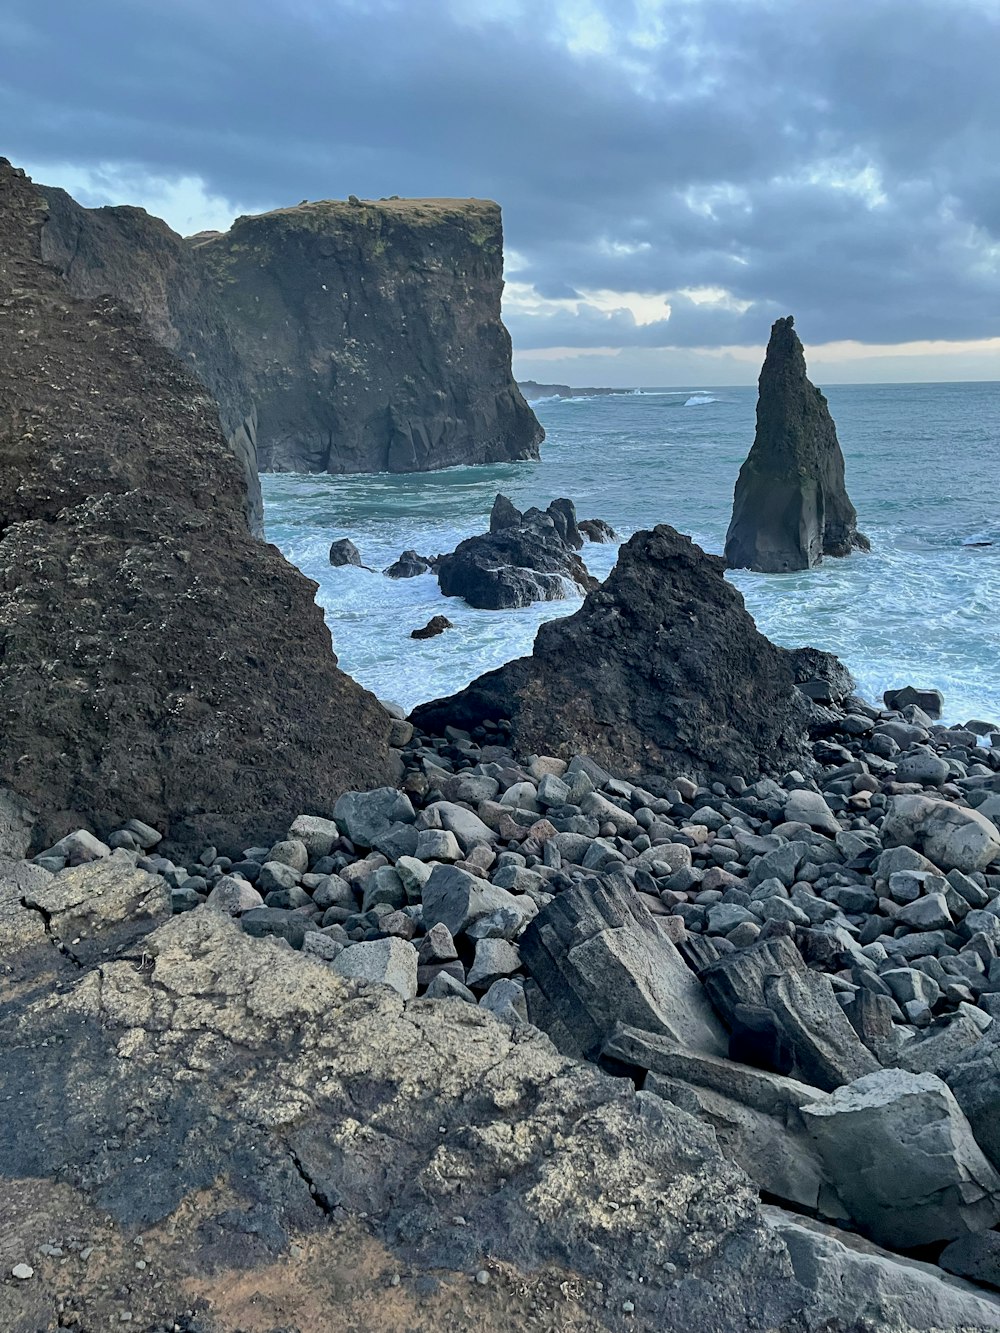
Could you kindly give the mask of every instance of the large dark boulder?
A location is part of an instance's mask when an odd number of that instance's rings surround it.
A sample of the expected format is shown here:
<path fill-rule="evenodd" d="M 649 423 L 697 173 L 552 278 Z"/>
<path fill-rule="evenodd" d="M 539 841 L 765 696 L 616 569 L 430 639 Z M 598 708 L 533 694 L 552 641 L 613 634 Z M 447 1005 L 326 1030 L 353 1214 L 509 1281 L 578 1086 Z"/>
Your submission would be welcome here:
<path fill-rule="evenodd" d="M 482 609 L 513 609 L 536 601 L 562 600 L 575 588 L 586 593 L 598 585 L 576 552 L 583 544 L 573 503 L 567 499 L 553 500 L 545 511 L 533 507 L 522 514 L 504 495 L 497 495 L 491 515 L 489 532 L 466 539 L 451 554 L 441 557 L 437 571 L 442 594 L 461 597 L 472 606 Z"/>
<path fill-rule="evenodd" d="M 617 772 L 749 775 L 804 764 L 808 705 L 794 685 L 790 655 L 759 634 L 737 590 L 724 578 L 724 563 L 666 525 L 634 535 L 621 550 L 616 567 L 604 584 L 590 592 L 579 612 L 541 626 L 532 653 L 482 677 L 454 697 L 425 704 L 414 711 L 414 722 L 424 730 L 509 718 L 514 745 L 520 752 L 571 756 L 585 752 Z"/>
<path fill-rule="evenodd" d="M 544 433 L 511 376 L 511 342 L 500 313 L 503 262 L 501 215 L 498 205 L 484 200 L 397 200 L 321 201 L 236 220 L 229 232 L 194 239 L 196 254 L 214 277 L 215 290 L 253 384 L 258 410 L 258 445 L 261 468 L 275 471 L 412 472 L 462 464 L 535 459 Z"/>
<path fill-rule="evenodd" d="M 159 828 L 172 843 L 240 850 L 255 834 L 280 835 L 300 812 L 328 814 L 344 788 L 377 785 L 393 775 L 388 716 L 376 700 L 338 669 L 312 583 L 251 533 L 244 472 L 220 429 L 217 409 L 202 384 L 111 298 L 82 302 L 39 256 L 45 209 L 31 180 L 0 160 L 0 439 L 0 782 L 32 810 L 36 847 L 84 824 L 105 835 L 133 815 Z"/>
<path fill-rule="evenodd" d="M 846 556 L 855 548 L 869 550 L 868 540 L 856 530 L 857 515 L 846 491 L 844 460 L 825 395 L 808 381 L 803 348 L 789 316 L 774 323 L 760 379 L 756 433 L 753 447 L 740 472 L 735 489 L 733 513 L 726 540 L 725 558 L 729 568 L 748 568 L 763 572 L 782 572 L 818 566 L 824 555 Z"/>

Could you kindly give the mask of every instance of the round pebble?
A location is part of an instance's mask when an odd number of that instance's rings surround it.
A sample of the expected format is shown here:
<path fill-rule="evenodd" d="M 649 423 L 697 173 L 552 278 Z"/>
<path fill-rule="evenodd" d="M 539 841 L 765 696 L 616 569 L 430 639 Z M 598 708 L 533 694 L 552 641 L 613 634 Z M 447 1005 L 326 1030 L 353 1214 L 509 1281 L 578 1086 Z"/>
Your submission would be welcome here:
<path fill-rule="evenodd" d="M 488 1284 L 490 1279 L 489 1272 L 483 1268 L 476 1273 L 476 1281 L 479 1285 L 484 1286 Z"/>
<path fill-rule="evenodd" d="M 19 1263 L 13 1267 L 11 1271 L 14 1278 L 20 1280 L 26 1280 L 31 1279 L 34 1275 L 34 1270 L 28 1263 Z"/>

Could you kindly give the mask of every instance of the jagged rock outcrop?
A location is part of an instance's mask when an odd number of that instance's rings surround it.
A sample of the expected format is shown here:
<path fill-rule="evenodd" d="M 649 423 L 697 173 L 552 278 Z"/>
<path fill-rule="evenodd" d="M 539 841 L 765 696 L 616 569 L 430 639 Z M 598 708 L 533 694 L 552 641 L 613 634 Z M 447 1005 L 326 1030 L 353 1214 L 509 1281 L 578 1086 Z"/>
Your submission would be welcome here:
<path fill-rule="evenodd" d="M 421 705 L 412 718 L 423 729 L 510 719 L 514 746 L 519 752 L 569 756 L 583 751 L 618 772 L 647 773 L 668 769 L 696 774 L 753 774 L 803 763 L 807 704 L 794 686 L 790 655 L 759 634 L 738 593 L 724 578 L 724 564 L 666 525 L 634 535 L 622 549 L 616 566 L 605 583 L 590 593 L 577 613 L 540 626 L 532 653 L 482 677 L 454 697 Z"/>
<path fill-rule="evenodd" d="M 774 323 L 760 379 L 755 441 L 736 482 L 732 520 L 726 537 L 725 558 L 729 568 L 748 568 L 765 573 L 813 568 L 826 556 L 847 556 L 854 548 L 869 550 L 868 540 L 856 530 L 857 515 L 846 491 L 844 459 L 825 397 L 807 378 L 804 352 L 790 316 Z"/>
<path fill-rule="evenodd" d="M 5 1200 L 0 1241 L 36 1267 L 31 1281 L 0 1283 L 0 1322 L 10 1329 L 45 1326 L 33 1302 L 58 1289 L 82 1327 L 107 1327 L 125 1308 L 141 1328 L 170 1327 L 200 1289 L 210 1293 L 197 1318 L 205 1333 L 258 1325 L 241 1314 L 235 1287 L 264 1302 L 277 1268 L 284 1316 L 298 1327 L 525 1327 L 552 1298 L 582 1333 L 621 1329 L 628 1313 L 637 1327 L 790 1332 L 828 1330 L 844 1308 L 843 1293 L 808 1268 L 808 1251 L 792 1260 L 782 1234 L 788 1215 L 762 1212 L 748 1178 L 719 1154 L 712 1132 L 679 1109 L 556 1052 L 544 1036 L 453 1000 L 404 1002 L 390 987 L 362 987 L 276 941 L 251 939 L 222 914 L 205 909 L 169 921 L 143 939 L 140 964 L 129 954 L 64 977 L 62 993 L 41 994 L 37 980 L 66 961 L 49 943 L 27 950 L 34 987 L 6 993 L 0 1024 L 0 1093 L 7 1111 L 8 1148 L 0 1158 Z M 915 1274 L 881 1251 L 878 1288 L 859 1285 L 851 1315 L 897 1329 L 941 1327 L 991 1328 L 999 1307 L 985 1294 L 922 1269 L 920 1306 L 911 1299 Z M 368 1301 L 354 1320 L 344 1308 L 350 1280 L 323 1281 L 332 1243 L 378 1261 L 365 1274 Z M 51 1257 L 44 1246 L 68 1234 L 102 1246 L 97 1264 L 70 1246 Z M 843 1242 L 829 1237 L 819 1269 L 850 1262 Z M 475 1312 L 448 1306 L 453 1274 Z M 467 1278 L 483 1270 L 482 1289 Z"/>
<path fill-rule="evenodd" d="M 307 203 L 260 216 L 239 218 L 228 232 L 195 241 L 196 254 L 213 275 L 217 294 L 253 383 L 258 411 L 257 449 L 262 469 L 334 472 L 419 471 L 455 465 L 537 458 L 543 432 L 511 376 L 511 343 L 500 317 L 503 257 L 500 207 L 487 201 L 430 199 Z"/>
<path fill-rule="evenodd" d="M 102 832 L 135 815 L 178 839 L 241 848 L 250 829 L 272 825 L 278 832 L 302 809 L 325 814 L 344 787 L 375 785 L 393 772 L 388 743 L 390 719 L 375 699 L 338 669 L 313 585 L 249 530 L 244 475 L 219 426 L 217 409 L 203 386 L 114 300 L 79 301 L 40 256 L 39 234 L 46 216 L 39 192 L 23 174 L 2 161 L 0 172 L 0 623 L 0 781 L 34 812 L 34 845 L 44 847 L 72 828 L 88 825 Z"/>
<path fill-rule="evenodd" d="M 508 498 L 498 493 L 492 509 L 489 532 L 466 539 L 451 553 L 440 558 L 436 570 L 443 595 L 461 597 L 472 606 L 483 609 L 508 609 L 526 606 L 534 601 L 563 600 L 574 586 L 585 593 L 598 585 L 576 552 L 584 545 L 572 500 L 556 499 L 543 511 L 533 507 L 521 514 Z"/>
<path fill-rule="evenodd" d="M 88 299 L 108 295 L 138 314 L 148 332 L 197 374 L 217 402 L 222 427 L 244 470 L 250 528 L 258 535 L 263 535 L 263 508 L 257 471 L 256 416 L 253 388 L 233 344 L 233 338 L 200 259 L 192 246 L 161 220 L 134 206 L 84 208 L 62 190 L 38 185 L 47 216 L 41 230 L 41 257 L 60 271 L 74 296 Z"/>

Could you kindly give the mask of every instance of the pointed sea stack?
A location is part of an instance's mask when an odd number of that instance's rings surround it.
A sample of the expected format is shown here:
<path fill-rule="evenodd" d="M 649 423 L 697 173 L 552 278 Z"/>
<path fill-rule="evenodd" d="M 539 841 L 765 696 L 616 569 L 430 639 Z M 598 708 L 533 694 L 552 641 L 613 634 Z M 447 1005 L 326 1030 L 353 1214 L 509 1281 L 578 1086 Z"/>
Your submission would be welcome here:
<path fill-rule="evenodd" d="M 803 347 L 789 316 L 774 322 L 760 379 L 755 441 L 736 482 L 732 520 L 726 537 L 725 560 L 729 568 L 748 568 L 761 572 L 785 572 L 819 566 L 824 555 L 847 556 L 853 548 L 869 550 L 869 541 L 856 530 L 857 513 L 846 492 L 844 460 L 826 398 L 807 378 Z"/>

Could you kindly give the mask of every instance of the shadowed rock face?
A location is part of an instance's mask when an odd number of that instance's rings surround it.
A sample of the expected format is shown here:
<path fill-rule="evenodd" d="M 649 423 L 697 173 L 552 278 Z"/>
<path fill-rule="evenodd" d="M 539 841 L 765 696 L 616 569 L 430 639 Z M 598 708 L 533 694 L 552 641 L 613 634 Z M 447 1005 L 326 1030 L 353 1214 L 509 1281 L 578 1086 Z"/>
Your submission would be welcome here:
<path fill-rule="evenodd" d="M 760 379 L 755 441 L 736 483 L 733 513 L 726 540 L 725 559 L 729 568 L 748 568 L 765 573 L 812 568 L 820 563 L 824 555 L 847 556 L 853 548 L 869 550 L 868 540 L 856 530 L 857 513 L 846 492 L 843 456 L 825 396 L 808 381 L 803 348 L 789 316 L 774 323 Z"/>
<path fill-rule="evenodd" d="M 258 448 L 262 468 L 276 471 L 409 472 L 466 464 L 536 458 L 543 432 L 512 378 L 510 338 L 499 317 L 502 282 L 502 232 L 499 206 L 481 200 L 390 200 L 378 202 L 318 202 L 237 220 L 229 232 L 196 242 L 196 252 L 215 278 L 216 290 L 252 378 L 258 407 Z"/>
<path fill-rule="evenodd" d="M 227 323 L 219 308 L 195 250 L 163 222 L 137 207 L 84 208 L 62 190 L 38 186 L 47 216 L 41 231 L 41 257 L 60 271 L 74 296 L 89 298 L 109 295 L 138 314 L 149 333 L 184 362 L 201 379 L 218 404 L 221 425 L 244 471 L 250 527 L 258 535 L 263 535 L 263 511 L 256 456 L 256 415 L 251 384 L 239 361 Z"/>
<path fill-rule="evenodd" d="M 619 772 L 755 773 L 802 763 L 807 715 L 806 702 L 794 687 L 791 656 L 759 634 L 738 593 L 724 578 L 724 563 L 664 524 L 650 532 L 639 532 L 622 548 L 615 570 L 574 615 L 542 625 L 531 654 L 483 676 L 454 697 L 420 706 L 413 714 L 415 724 L 426 729 L 510 718 L 515 749 L 567 757 L 584 752 Z"/>
<path fill-rule="evenodd" d="M 0 161 L 0 604 L 0 781 L 35 811 L 34 845 L 44 845 L 81 824 L 105 833 L 136 815 L 180 842 L 239 849 L 257 827 L 280 832 L 300 812 L 328 813 L 344 787 L 379 785 L 394 772 L 388 747 L 389 719 L 375 699 L 338 669 L 312 584 L 250 531 L 241 467 L 222 435 L 215 405 L 201 384 L 111 298 L 80 302 L 39 255 L 39 234 L 45 215 L 39 192 L 24 175 Z"/>

